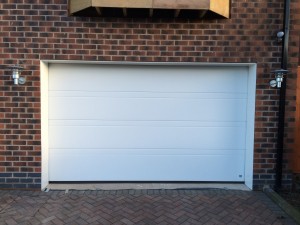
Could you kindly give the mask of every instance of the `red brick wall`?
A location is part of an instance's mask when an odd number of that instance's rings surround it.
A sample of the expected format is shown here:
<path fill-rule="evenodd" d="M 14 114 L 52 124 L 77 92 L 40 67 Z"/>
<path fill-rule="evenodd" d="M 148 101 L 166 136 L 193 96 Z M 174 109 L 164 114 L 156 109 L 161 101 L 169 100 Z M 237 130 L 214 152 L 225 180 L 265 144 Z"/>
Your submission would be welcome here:
<path fill-rule="evenodd" d="M 290 85 L 293 81 L 293 87 L 299 84 L 299 69 L 298 64 L 300 67 L 300 0 L 296 1 L 292 1 L 291 6 L 291 26 L 289 51 L 291 56 L 289 60 L 290 64 L 293 68 L 293 72 L 295 69 L 295 73 L 292 74 L 292 79 L 289 81 Z M 287 140 L 287 149 L 294 149 L 290 154 L 286 154 L 286 161 L 290 162 L 289 165 L 291 168 L 295 159 L 297 159 L 298 153 L 295 158 L 295 140 L 291 140 L 294 136 L 295 139 L 295 135 L 293 136 L 291 134 L 290 138 L 286 138 Z M 291 101 L 287 104 L 289 104 L 290 111 L 288 116 L 287 121 L 294 115 L 296 117 L 300 114 L 292 113 L 292 109 L 296 107 L 296 102 Z M 292 100 L 294 93 L 293 89 L 287 93 Z M 299 123 L 295 123 L 296 129 L 295 131 L 299 130 Z M 295 164 L 294 166 L 294 172 L 299 174 L 299 170 L 295 170 Z M 294 57 L 294 56 L 298 56 L 298 60 Z M 298 99 L 300 94 L 296 94 Z M 296 74 L 298 69 L 298 75 Z M 296 152 L 299 153 L 299 150 Z M 300 163 L 299 161 L 298 159 L 298 163 Z M 299 113 L 299 108 L 298 111 Z M 292 124 L 292 120 L 291 121 Z"/>
<path fill-rule="evenodd" d="M 299 65 L 298 70 L 297 86 L 296 97 L 296 120 L 295 139 L 295 147 L 293 157 L 293 172 L 299 174 L 300 174 L 300 77 L 300 67 Z"/>
<path fill-rule="evenodd" d="M 8 66 L 15 64 L 21 64 L 26 68 L 22 74 L 26 76 L 28 82 L 24 85 L 16 86 L 12 84 L 11 73 L 8 69 L 0 69 L 0 133 L 0 188 L 40 188 L 41 161 L 40 106 L 40 81 L 39 60 L 78 60 L 111 61 L 212 62 L 229 62 L 257 63 L 257 95 L 255 133 L 254 174 L 254 187 L 258 189 L 265 184 L 274 185 L 274 178 L 276 151 L 278 96 L 278 90 L 269 88 L 269 80 L 273 78 L 270 72 L 280 68 L 281 56 L 281 45 L 276 42 L 276 33 L 283 28 L 283 14 L 284 0 L 263 1 L 259 0 L 231 0 L 231 18 L 214 20 L 153 19 L 99 18 L 90 18 L 68 17 L 67 12 L 67 0 L 2 0 L 0 6 L 0 65 Z M 289 65 L 290 74 L 288 79 L 286 125 L 284 180 L 284 184 L 289 184 L 291 177 L 288 157 L 292 150 L 294 125 L 295 121 L 295 90 L 296 68 L 298 63 L 299 43 L 294 36 L 299 28 L 299 10 L 300 0 L 292 0 L 292 27 L 290 42 Z"/>

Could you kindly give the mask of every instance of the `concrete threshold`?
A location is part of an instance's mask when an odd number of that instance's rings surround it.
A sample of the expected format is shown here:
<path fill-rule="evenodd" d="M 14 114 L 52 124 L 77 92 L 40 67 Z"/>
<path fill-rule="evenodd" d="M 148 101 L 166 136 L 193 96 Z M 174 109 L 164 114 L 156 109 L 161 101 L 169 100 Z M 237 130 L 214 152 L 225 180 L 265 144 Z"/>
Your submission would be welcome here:
<path fill-rule="evenodd" d="M 245 184 L 225 183 L 71 183 L 73 184 L 67 183 L 68 184 L 62 183 L 52 183 L 47 186 L 45 190 L 49 191 L 50 190 L 133 190 L 146 189 L 150 190 L 161 189 L 167 189 L 171 190 L 180 189 L 219 189 L 232 190 L 236 190 L 251 191 Z"/>

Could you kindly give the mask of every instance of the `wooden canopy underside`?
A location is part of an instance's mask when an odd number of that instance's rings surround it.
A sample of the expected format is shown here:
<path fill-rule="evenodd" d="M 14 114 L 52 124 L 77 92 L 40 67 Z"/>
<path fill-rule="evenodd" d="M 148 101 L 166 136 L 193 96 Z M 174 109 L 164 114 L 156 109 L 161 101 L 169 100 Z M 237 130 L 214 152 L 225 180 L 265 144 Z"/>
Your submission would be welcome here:
<path fill-rule="evenodd" d="M 121 12 L 122 16 L 126 17 L 132 15 L 139 14 L 139 16 L 150 17 L 154 15 L 156 11 L 161 12 L 164 10 L 164 14 L 167 11 L 172 12 L 173 17 L 178 17 L 184 12 L 188 15 L 189 12 L 197 13 L 198 17 L 203 17 L 206 12 L 211 12 L 216 15 L 226 18 L 229 18 L 229 0 L 161 0 L 69 0 L 69 14 L 75 16 L 94 16 L 91 12 L 95 12 L 96 16 L 113 16 L 117 11 Z"/>

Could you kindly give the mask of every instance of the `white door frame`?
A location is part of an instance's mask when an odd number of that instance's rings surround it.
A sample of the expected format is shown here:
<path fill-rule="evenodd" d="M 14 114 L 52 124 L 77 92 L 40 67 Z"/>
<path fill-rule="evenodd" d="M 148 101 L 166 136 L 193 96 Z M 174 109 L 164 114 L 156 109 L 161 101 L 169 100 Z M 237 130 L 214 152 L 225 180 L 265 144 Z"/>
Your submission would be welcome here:
<path fill-rule="evenodd" d="M 40 71 L 41 93 L 41 128 L 42 162 L 42 174 L 41 189 L 44 190 L 49 183 L 49 173 L 48 168 L 49 164 L 48 135 L 48 87 L 49 75 L 48 71 L 50 63 L 71 64 L 75 63 L 80 64 L 118 65 L 142 65 L 165 66 L 186 66 L 209 67 L 248 67 L 248 89 L 247 112 L 246 146 L 245 163 L 245 185 L 252 190 L 253 186 L 253 168 L 254 146 L 254 134 L 255 112 L 256 83 L 256 73 L 257 65 L 254 63 L 198 63 L 176 62 L 164 62 L 160 63 L 156 62 L 111 62 L 89 61 L 80 61 L 52 60 L 48 60 L 46 61 L 40 61 Z"/>

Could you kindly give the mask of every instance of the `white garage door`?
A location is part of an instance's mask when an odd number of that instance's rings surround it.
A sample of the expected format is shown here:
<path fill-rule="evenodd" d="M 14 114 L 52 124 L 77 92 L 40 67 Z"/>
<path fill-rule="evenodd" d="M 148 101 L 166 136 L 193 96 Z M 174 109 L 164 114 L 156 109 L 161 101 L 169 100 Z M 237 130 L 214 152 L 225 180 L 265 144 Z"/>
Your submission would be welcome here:
<path fill-rule="evenodd" d="M 143 65 L 115 65 L 49 64 L 49 181 L 233 181 L 239 182 L 245 180 L 245 158 L 247 127 L 248 67 L 223 67 Z"/>

